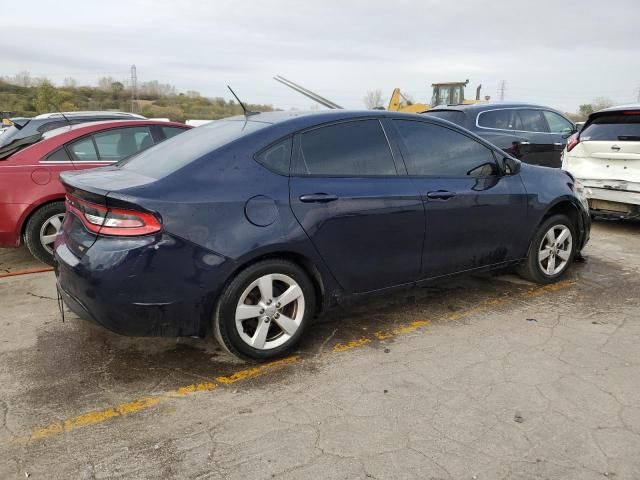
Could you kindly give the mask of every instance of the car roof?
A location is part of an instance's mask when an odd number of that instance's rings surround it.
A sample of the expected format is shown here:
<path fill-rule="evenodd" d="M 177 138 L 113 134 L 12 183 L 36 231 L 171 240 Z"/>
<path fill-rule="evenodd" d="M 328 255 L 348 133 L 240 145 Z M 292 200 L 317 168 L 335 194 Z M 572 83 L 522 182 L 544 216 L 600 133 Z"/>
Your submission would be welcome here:
<path fill-rule="evenodd" d="M 426 112 L 433 111 L 451 110 L 465 112 L 477 112 L 502 108 L 538 108 L 556 111 L 556 109 L 544 105 L 522 102 L 484 102 L 476 104 L 441 105 L 436 106 Z"/>
<path fill-rule="evenodd" d="M 76 117 L 107 116 L 130 118 L 138 118 L 143 119 L 147 117 L 134 113 L 115 111 L 75 111 L 73 112 L 53 112 L 40 114 L 34 117 L 36 119 L 55 119 L 64 118 L 64 116 L 78 118 Z"/>
<path fill-rule="evenodd" d="M 275 125 L 282 124 L 280 125 L 288 124 L 292 128 L 298 129 L 335 121 L 354 119 L 366 117 L 369 118 L 408 118 L 424 120 L 424 117 L 414 114 L 382 110 L 360 110 L 332 109 L 331 110 L 309 111 L 285 111 L 263 112 L 246 117 L 242 115 L 222 119 L 217 121 L 249 121 L 265 123 Z"/>
<path fill-rule="evenodd" d="M 600 110 L 596 112 L 592 113 L 592 115 L 597 114 L 609 112 L 632 111 L 640 111 L 640 103 L 633 104 L 627 104 L 610 107 Z"/>
<path fill-rule="evenodd" d="M 132 119 L 126 120 L 108 120 L 80 123 L 61 127 L 44 133 L 43 139 L 48 139 L 64 133 L 75 132 L 81 134 L 90 133 L 96 131 L 114 128 L 130 126 L 148 126 L 152 125 L 169 126 L 182 127 L 189 130 L 191 127 L 182 123 L 154 120 Z"/>

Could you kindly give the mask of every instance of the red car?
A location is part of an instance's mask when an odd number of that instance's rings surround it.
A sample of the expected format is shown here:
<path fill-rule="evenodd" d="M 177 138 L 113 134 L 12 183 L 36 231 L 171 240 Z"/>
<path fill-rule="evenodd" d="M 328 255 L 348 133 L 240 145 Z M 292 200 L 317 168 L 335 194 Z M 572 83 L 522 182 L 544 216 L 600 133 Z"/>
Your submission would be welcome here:
<path fill-rule="evenodd" d="M 145 120 L 119 120 L 79 124 L 61 128 L 45 133 L 40 141 L 0 161 L 0 247 L 18 247 L 23 240 L 33 256 L 46 263 L 53 264 L 53 244 L 61 226 L 65 211 L 65 191 L 59 180 L 59 175 L 62 171 L 85 169 L 108 165 L 119 161 L 192 127 L 179 123 Z"/>

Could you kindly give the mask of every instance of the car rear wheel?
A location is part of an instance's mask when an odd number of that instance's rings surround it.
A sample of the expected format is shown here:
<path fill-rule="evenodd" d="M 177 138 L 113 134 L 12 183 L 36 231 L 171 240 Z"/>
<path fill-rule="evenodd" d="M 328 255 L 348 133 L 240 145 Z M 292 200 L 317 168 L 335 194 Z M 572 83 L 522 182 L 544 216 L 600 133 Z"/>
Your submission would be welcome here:
<path fill-rule="evenodd" d="M 520 275 L 529 280 L 545 284 L 555 282 L 563 276 L 575 257 L 577 239 L 573 222 L 565 215 L 558 214 L 547 219 L 541 224 L 532 241 L 526 261 L 519 271 Z"/>
<path fill-rule="evenodd" d="M 256 263 L 244 270 L 227 286 L 220 299 L 213 320 L 213 329 L 216 339 L 229 353 L 246 360 L 265 360 L 277 357 L 289 351 L 297 345 L 315 310 L 315 293 L 313 285 L 307 274 L 299 267 L 290 261 L 278 259 L 271 259 Z"/>
<path fill-rule="evenodd" d="M 25 227 L 25 233 L 24 237 L 26 246 L 32 255 L 42 262 L 53 266 L 54 260 L 53 248 L 55 239 L 62 227 L 65 213 L 65 204 L 61 201 L 57 201 L 46 205 L 37 210 L 29 219 Z"/>

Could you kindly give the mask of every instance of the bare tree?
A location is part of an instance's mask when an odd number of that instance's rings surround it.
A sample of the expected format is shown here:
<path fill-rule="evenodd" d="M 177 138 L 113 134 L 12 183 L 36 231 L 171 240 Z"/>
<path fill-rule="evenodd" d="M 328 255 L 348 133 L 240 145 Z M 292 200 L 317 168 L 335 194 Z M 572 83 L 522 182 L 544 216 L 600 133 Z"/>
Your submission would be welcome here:
<path fill-rule="evenodd" d="M 69 88 L 73 88 L 77 87 L 77 82 L 74 78 L 70 77 L 66 77 L 63 82 L 63 86 Z"/>
<path fill-rule="evenodd" d="M 32 86 L 32 78 L 30 72 L 26 71 L 21 71 L 15 75 L 11 80 L 11 83 L 23 87 L 28 87 Z"/>
<path fill-rule="evenodd" d="M 382 93 L 380 89 L 372 91 L 368 91 L 366 95 L 363 100 L 367 109 L 378 109 L 383 107 Z"/>

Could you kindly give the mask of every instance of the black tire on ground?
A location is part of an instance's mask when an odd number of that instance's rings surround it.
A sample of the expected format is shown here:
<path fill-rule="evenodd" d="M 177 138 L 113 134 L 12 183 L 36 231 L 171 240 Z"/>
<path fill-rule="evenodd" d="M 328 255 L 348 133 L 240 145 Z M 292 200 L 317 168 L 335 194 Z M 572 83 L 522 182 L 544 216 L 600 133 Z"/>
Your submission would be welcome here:
<path fill-rule="evenodd" d="M 65 203 L 62 201 L 57 201 L 45 205 L 41 207 L 32 214 L 25 227 L 24 241 L 31 254 L 38 260 L 49 265 L 54 265 L 54 260 L 53 254 L 48 251 L 41 242 L 40 233 L 43 226 L 51 217 L 65 213 Z"/>
<path fill-rule="evenodd" d="M 263 361 L 279 357 L 290 351 L 298 344 L 315 313 L 316 297 L 315 289 L 311 280 L 304 270 L 291 261 L 275 258 L 257 262 L 243 270 L 227 285 L 219 299 L 213 317 L 213 332 L 216 339 L 223 348 L 233 355 L 244 360 L 255 361 Z M 251 346 L 242 339 L 236 327 L 235 314 L 238 303 L 242 294 L 253 282 L 262 277 L 271 274 L 282 274 L 288 276 L 296 282 L 303 292 L 305 308 L 300 325 L 294 334 L 282 345 L 269 349 L 260 350 Z"/>
<path fill-rule="evenodd" d="M 524 278 L 531 281 L 542 284 L 554 283 L 564 276 L 569 267 L 572 263 L 576 253 L 576 247 L 578 240 L 576 231 L 576 227 L 569 217 L 562 214 L 556 214 L 543 221 L 534 235 L 530 245 L 527 257 L 525 263 L 519 267 L 518 274 Z M 539 263 L 539 251 L 544 237 L 550 229 L 555 226 L 564 226 L 568 228 L 571 234 L 571 248 L 569 257 L 562 269 L 554 275 L 550 275 L 542 269 Z"/>

